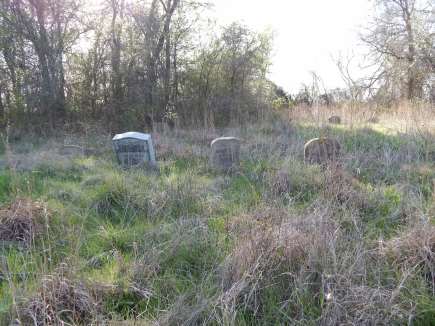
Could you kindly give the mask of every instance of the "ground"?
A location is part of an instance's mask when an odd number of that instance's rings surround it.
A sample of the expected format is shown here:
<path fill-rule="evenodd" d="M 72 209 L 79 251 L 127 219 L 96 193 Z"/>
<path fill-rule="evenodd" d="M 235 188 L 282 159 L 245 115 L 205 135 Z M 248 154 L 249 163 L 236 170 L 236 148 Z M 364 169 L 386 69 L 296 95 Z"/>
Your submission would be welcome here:
<path fill-rule="evenodd" d="M 2 229 L 0 308 L 1 324 L 59 324 L 61 320 L 74 324 L 114 324 L 121 319 L 132 325 L 162 324 L 259 325 L 292 324 L 296 325 L 391 324 L 435 325 L 435 144 L 433 107 L 379 115 L 379 124 L 367 123 L 365 114 L 347 114 L 341 109 L 334 112 L 306 109 L 278 115 L 253 126 L 223 130 L 181 130 L 153 134 L 159 162 L 158 172 L 139 169 L 123 171 L 116 164 L 108 136 L 71 137 L 65 141 L 95 149 L 90 156 L 58 151 L 65 139 L 31 139 L 9 144 L 3 150 L 4 167 L 0 176 L 1 223 Z M 230 174 L 215 173 L 209 166 L 210 140 L 222 135 L 242 138 L 240 171 Z M 341 143 L 342 151 L 338 164 L 326 168 L 303 163 L 303 143 L 318 136 L 334 137 Z M 19 216 L 22 229 L 12 228 L 16 235 L 24 229 L 26 236 L 20 241 L 11 241 L 11 224 Z M 342 116 L 342 125 L 328 125 L 327 117 L 334 114 Z"/>

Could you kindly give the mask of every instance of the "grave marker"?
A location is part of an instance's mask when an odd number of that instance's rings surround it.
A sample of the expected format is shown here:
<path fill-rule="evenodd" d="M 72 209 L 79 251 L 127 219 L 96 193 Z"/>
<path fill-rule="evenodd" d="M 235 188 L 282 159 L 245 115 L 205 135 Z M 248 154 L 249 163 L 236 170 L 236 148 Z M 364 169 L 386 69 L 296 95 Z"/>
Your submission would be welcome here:
<path fill-rule="evenodd" d="M 217 170 L 226 172 L 231 171 L 238 169 L 240 162 L 240 140 L 235 137 L 221 137 L 214 139 L 211 143 L 211 164 L 213 168 Z"/>
<path fill-rule="evenodd" d="M 115 135 L 112 140 L 115 153 L 119 164 L 124 168 L 137 167 L 135 166 L 148 165 L 154 167 L 157 165 L 154 148 L 151 135 L 137 132 L 128 132 Z"/>
<path fill-rule="evenodd" d="M 305 163 L 316 164 L 325 164 L 332 161 L 336 160 L 340 154 L 341 147 L 338 141 L 334 139 L 321 137 L 323 138 L 315 138 L 307 142 L 304 147 L 304 159 Z"/>

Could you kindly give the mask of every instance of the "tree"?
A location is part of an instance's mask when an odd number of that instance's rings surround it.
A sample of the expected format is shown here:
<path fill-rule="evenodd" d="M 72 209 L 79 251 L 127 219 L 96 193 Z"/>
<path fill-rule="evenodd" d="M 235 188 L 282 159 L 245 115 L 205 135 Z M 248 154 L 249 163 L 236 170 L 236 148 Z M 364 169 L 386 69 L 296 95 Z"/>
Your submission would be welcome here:
<path fill-rule="evenodd" d="M 175 116 L 185 126 L 203 122 L 205 126 L 224 125 L 258 119 L 275 95 L 266 77 L 271 47 L 270 34 L 256 33 L 241 25 L 235 24 L 220 28 L 204 15 L 209 5 L 203 0 L 102 0 L 95 6 L 80 6 L 79 0 L 0 0 L 0 116 L 5 114 L 17 131 L 37 127 L 41 131 L 53 131 L 67 121 L 76 127 L 96 121 L 112 132 L 125 128 L 150 130 L 153 122 L 166 122 L 171 125 Z M 204 31 L 211 34 L 204 38 Z"/>
<path fill-rule="evenodd" d="M 13 84 L 18 84 L 13 88 L 20 88 L 18 80 L 14 71 L 18 63 L 23 65 L 26 58 L 30 61 L 35 59 L 38 75 L 33 85 L 27 85 L 38 89 L 38 93 L 40 100 L 37 108 L 40 113 L 49 119 L 52 129 L 56 120 L 65 118 L 65 82 L 64 59 L 65 51 L 77 37 L 77 30 L 72 26 L 79 6 L 75 0 L 26 0 L 18 1 L 2 0 L 2 9 L 0 13 L 3 24 L 12 36 L 12 43 L 19 42 L 11 47 L 15 53 L 8 53 L 8 46 L 3 47 L 3 56 L 8 65 Z M 16 99 L 19 94 L 15 94 Z"/>
<path fill-rule="evenodd" d="M 434 73 L 433 66 L 428 70 L 428 63 L 433 62 L 433 51 L 428 49 L 433 47 L 434 38 L 433 25 L 430 16 L 432 6 L 430 2 L 426 5 L 423 0 L 376 0 L 376 15 L 367 30 L 362 36 L 362 40 L 369 46 L 374 63 L 378 64 L 382 69 L 378 69 L 378 76 L 383 88 L 387 90 L 391 97 L 399 97 L 411 100 L 415 98 L 422 98 L 424 94 L 423 89 Z"/>
<path fill-rule="evenodd" d="M 274 93 L 265 77 L 269 66 L 269 59 L 271 48 L 271 35 L 267 33 L 256 33 L 242 25 L 234 23 L 223 28 L 220 34 L 212 36 L 212 40 L 201 48 L 193 64 L 189 67 L 186 92 L 186 97 L 194 99 L 193 109 L 195 113 L 189 112 L 184 112 L 186 118 L 199 119 L 192 123 L 202 122 L 204 126 L 217 125 L 221 126 L 233 123 L 244 123 L 261 115 L 262 106 L 265 102 L 265 93 Z"/>
<path fill-rule="evenodd" d="M 121 70 L 121 62 L 122 40 L 123 25 L 125 4 L 125 0 L 109 0 L 111 7 L 112 12 L 111 25 L 111 66 L 112 72 L 111 81 L 112 99 L 116 110 L 120 110 L 120 104 L 123 99 L 122 75 Z"/>

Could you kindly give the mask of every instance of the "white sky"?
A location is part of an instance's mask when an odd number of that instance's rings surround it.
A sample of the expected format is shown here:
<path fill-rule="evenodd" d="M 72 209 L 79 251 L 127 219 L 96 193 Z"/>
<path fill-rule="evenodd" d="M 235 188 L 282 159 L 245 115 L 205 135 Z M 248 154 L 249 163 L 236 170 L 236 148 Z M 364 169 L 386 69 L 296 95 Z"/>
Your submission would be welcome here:
<path fill-rule="evenodd" d="M 288 91 L 297 92 L 303 82 L 307 83 L 311 82 L 310 71 L 315 71 L 323 80 L 327 88 L 343 86 L 340 76 L 332 58 L 337 56 L 341 53 L 345 55 L 357 54 L 360 43 L 358 37 L 359 29 L 367 22 L 373 3 L 367 0 L 229 0 L 212 0 L 214 7 L 213 11 L 219 23 L 226 24 L 236 21 L 240 21 L 255 30 L 273 29 L 275 36 L 274 42 L 273 65 L 270 72 L 270 79 Z"/>

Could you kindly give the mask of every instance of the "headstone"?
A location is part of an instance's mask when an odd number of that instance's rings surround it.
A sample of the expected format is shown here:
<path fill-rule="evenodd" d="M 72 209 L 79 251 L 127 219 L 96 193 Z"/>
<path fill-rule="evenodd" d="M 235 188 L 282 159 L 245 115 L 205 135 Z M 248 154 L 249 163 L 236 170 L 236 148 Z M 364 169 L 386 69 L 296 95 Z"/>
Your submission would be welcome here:
<path fill-rule="evenodd" d="M 316 164 L 325 164 L 332 161 L 336 160 L 340 154 L 341 147 L 338 141 L 334 139 L 321 137 L 323 138 L 315 138 L 307 142 L 304 147 L 304 159 L 305 163 Z"/>
<path fill-rule="evenodd" d="M 137 132 L 128 132 L 121 134 L 117 134 L 112 140 L 115 153 L 119 164 L 124 168 L 137 167 L 137 166 L 148 165 L 153 167 L 157 166 L 154 148 L 151 135 Z"/>
<path fill-rule="evenodd" d="M 341 122 L 341 118 L 338 116 L 331 116 L 328 120 L 329 123 L 334 124 L 340 124 Z"/>
<path fill-rule="evenodd" d="M 214 139 L 211 143 L 211 164 L 214 169 L 221 171 L 227 172 L 232 171 L 238 169 L 240 162 L 240 140 L 235 137 L 221 137 Z"/>

